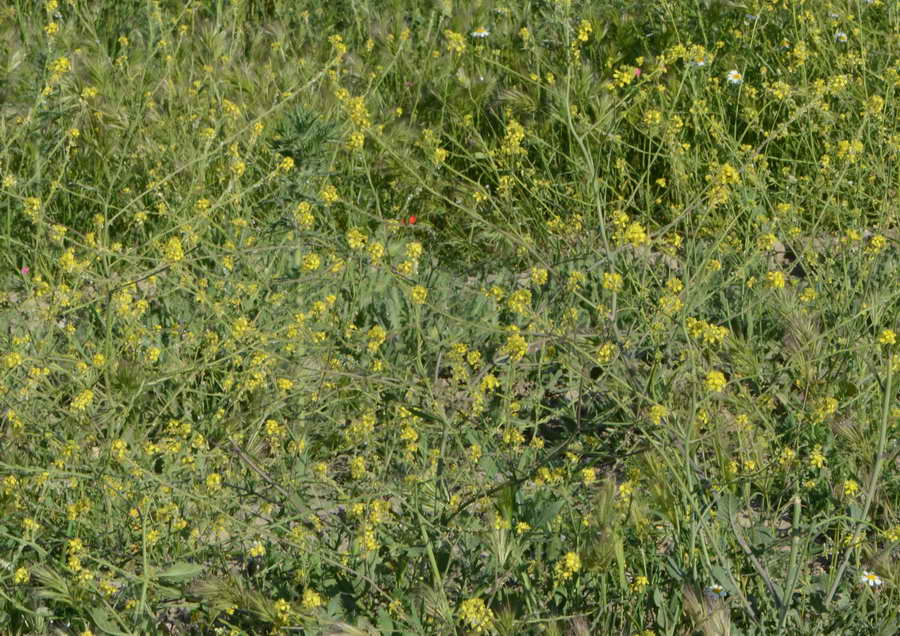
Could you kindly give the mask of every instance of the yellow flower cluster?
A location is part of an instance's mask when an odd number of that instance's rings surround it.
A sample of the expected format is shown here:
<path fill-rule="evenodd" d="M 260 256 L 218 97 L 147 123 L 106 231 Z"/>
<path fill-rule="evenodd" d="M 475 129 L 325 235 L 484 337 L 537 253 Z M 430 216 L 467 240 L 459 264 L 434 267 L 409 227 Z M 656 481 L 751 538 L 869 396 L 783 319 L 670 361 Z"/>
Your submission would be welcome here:
<path fill-rule="evenodd" d="M 530 281 L 534 286 L 539 287 L 543 285 L 547 282 L 548 278 L 548 272 L 546 269 L 538 267 L 533 267 L 530 271 Z"/>
<path fill-rule="evenodd" d="M 687 317 L 686 324 L 689 335 L 696 340 L 702 339 L 703 343 L 707 345 L 721 345 L 725 338 L 729 333 L 728 328 L 711 324 L 703 320 L 696 319 L 692 317 Z"/>
<path fill-rule="evenodd" d="M 321 595 L 311 588 L 307 587 L 304 591 L 301 603 L 304 608 L 308 610 L 312 610 L 320 607 L 325 604 L 321 596 Z"/>
<path fill-rule="evenodd" d="M 606 342 L 598 347 L 595 354 L 595 358 L 598 364 L 605 364 L 609 363 L 617 352 L 617 346 L 611 342 Z"/>
<path fill-rule="evenodd" d="M 360 456 L 355 456 L 350 461 L 349 465 L 351 477 L 352 479 L 357 480 L 362 479 L 365 475 L 367 471 L 365 459 Z"/>
<path fill-rule="evenodd" d="M 328 206 L 340 200 L 340 196 L 336 187 L 332 184 L 324 184 L 319 191 L 319 195 L 324 204 Z"/>
<path fill-rule="evenodd" d="M 824 421 L 829 417 L 833 415 L 837 412 L 839 404 L 838 400 L 833 397 L 828 396 L 820 399 L 815 402 L 813 416 L 814 422 L 819 423 Z"/>
<path fill-rule="evenodd" d="M 466 42 L 464 36 L 461 34 L 448 29 L 443 32 L 444 36 L 446 39 L 446 46 L 448 51 L 457 54 L 462 54 L 466 49 Z"/>
<path fill-rule="evenodd" d="M 336 53 L 338 57 L 342 57 L 348 50 L 346 45 L 343 40 L 342 36 L 339 34 L 332 34 L 328 39 Z"/>
<path fill-rule="evenodd" d="M 582 215 L 578 214 L 571 215 L 569 218 L 565 219 L 554 213 L 550 219 L 546 221 L 545 225 L 550 233 L 555 235 L 567 237 L 573 237 L 578 235 L 582 232 L 584 225 Z"/>
<path fill-rule="evenodd" d="M 42 202 L 40 198 L 36 197 L 27 197 L 24 201 L 24 213 L 31 219 L 33 223 L 37 223 L 39 219 L 42 206 Z"/>
<path fill-rule="evenodd" d="M 64 56 L 58 57 L 50 63 L 49 68 L 52 74 L 51 79 L 52 83 L 58 81 L 62 76 L 71 71 L 72 66 L 70 59 Z"/>
<path fill-rule="evenodd" d="M 60 266 L 65 273 L 72 273 L 78 271 L 85 265 L 76 259 L 74 248 L 69 248 L 61 255 L 58 261 Z"/>
<path fill-rule="evenodd" d="M 507 302 L 509 309 L 513 312 L 520 315 L 525 315 L 531 308 L 532 296 L 530 290 L 522 288 L 509 295 Z"/>
<path fill-rule="evenodd" d="M 727 383 L 724 374 L 717 370 L 712 370 L 707 373 L 705 383 L 706 388 L 711 392 L 716 393 L 721 392 L 725 387 Z"/>
<path fill-rule="evenodd" d="M 411 276 L 417 271 L 419 258 L 420 258 L 423 251 L 422 244 L 416 241 L 413 241 L 406 245 L 406 259 L 397 266 L 397 272 L 404 276 Z"/>
<path fill-rule="evenodd" d="M 645 228 L 638 221 L 632 221 L 626 213 L 620 210 L 613 213 L 612 223 L 614 228 L 613 238 L 617 245 L 628 244 L 635 248 L 649 243 L 649 238 Z"/>
<path fill-rule="evenodd" d="M 378 265 L 385 253 L 385 246 L 379 241 L 372 241 L 368 246 L 367 250 L 370 261 L 374 265 Z"/>
<path fill-rule="evenodd" d="M 367 437 L 373 433 L 377 421 L 374 410 L 369 409 L 360 417 L 353 420 L 345 433 L 345 438 L 351 443 L 358 443 L 364 441 Z"/>
<path fill-rule="evenodd" d="M 214 492 L 218 491 L 221 487 L 221 477 L 219 473 L 212 472 L 208 475 L 206 479 L 206 484 L 207 488 L 210 492 Z"/>
<path fill-rule="evenodd" d="M 506 125 L 506 130 L 504 139 L 500 150 L 501 154 L 512 156 L 522 155 L 526 152 L 521 144 L 525 137 L 525 128 L 515 119 L 510 119 Z"/>
<path fill-rule="evenodd" d="M 786 281 L 784 274 L 780 271 L 776 270 L 775 271 L 771 271 L 766 274 L 766 279 L 769 286 L 773 289 L 782 289 L 785 287 Z"/>
<path fill-rule="evenodd" d="M 375 325 L 370 328 L 367 334 L 368 341 L 367 348 L 369 352 L 373 354 L 377 352 L 381 345 L 385 342 L 387 334 L 386 330 L 379 325 Z"/>
<path fill-rule="evenodd" d="M 592 24 L 588 19 L 582 19 L 579 24 L 577 38 L 581 42 L 587 42 L 590 38 L 593 31 Z"/>
<path fill-rule="evenodd" d="M 354 250 L 358 250 L 365 246 L 368 238 L 364 233 L 357 228 L 354 227 L 347 231 L 346 237 L 349 247 Z"/>
<path fill-rule="evenodd" d="M 513 325 L 508 328 L 510 334 L 507 338 L 505 345 L 501 348 L 501 354 L 509 355 L 510 359 L 515 362 L 519 361 L 524 357 L 528 350 L 528 344 L 525 338 L 519 332 L 519 328 Z"/>
<path fill-rule="evenodd" d="M 602 287 L 607 290 L 616 293 L 620 292 L 623 287 L 623 279 L 621 275 L 616 273 L 603 272 L 603 278 Z"/>
<path fill-rule="evenodd" d="M 662 420 L 669 415 L 669 411 L 666 407 L 662 405 L 656 404 L 650 408 L 649 413 L 649 419 L 656 425 L 661 424 Z"/>
<path fill-rule="evenodd" d="M 887 244 L 887 240 L 885 236 L 878 234 L 871 236 L 866 246 L 865 252 L 870 255 L 876 255 L 883 251 Z"/>
<path fill-rule="evenodd" d="M 276 615 L 277 622 L 283 624 L 288 624 L 292 610 L 291 605 L 284 599 L 279 597 L 274 604 L 273 608 Z"/>
<path fill-rule="evenodd" d="M 850 163 L 855 163 L 864 150 L 863 143 L 859 140 L 847 141 L 849 140 L 839 140 L 837 147 L 836 155 L 839 159 L 843 159 Z"/>
<path fill-rule="evenodd" d="M 342 104 L 353 125 L 359 130 L 363 130 L 371 126 L 371 122 L 369 113 L 365 104 L 365 98 L 361 96 L 352 96 L 345 88 L 339 88 L 334 94 Z"/>
<path fill-rule="evenodd" d="M 420 285 L 415 285 L 412 289 L 410 294 L 411 300 L 415 305 L 421 305 L 425 303 L 428 295 L 428 291 L 425 287 Z"/>
<path fill-rule="evenodd" d="M 672 316 L 679 312 L 683 307 L 683 302 L 677 294 L 665 294 L 659 298 L 658 306 L 661 313 L 666 316 Z"/>
<path fill-rule="evenodd" d="M 562 559 L 555 564 L 554 572 L 556 582 L 560 583 L 568 580 L 581 570 L 581 561 L 579 555 L 575 552 L 570 551 L 564 555 Z"/>
<path fill-rule="evenodd" d="M 294 212 L 294 219 L 298 226 L 299 227 L 304 230 L 309 230 L 314 226 L 315 218 L 312 213 L 312 206 L 308 201 L 303 201 L 298 203 Z"/>
<path fill-rule="evenodd" d="M 574 270 L 569 273 L 567 281 L 567 290 L 571 293 L 575 293 L 579 291 L 587 279 L 585 274 L 582 271 Z"/>
<path fill-rule="evenodd" d="M 719 165 L 715 165 L 713 170 L 706 176 L 706 180 L 709 184 L 708 204 L 712 209 L 725 203 L 729 200 L 731 193 L 731 187 L 740 183 L 741 181 L 740 175 L 734 167 L 727 163 Z"/>
<path fill-rule="evenodd" d="M 71 406 L 71 410 L 75 412 L 83 412 L 89 407 L 93 400 L 94 394 L 91 389 L 85 389 L 76 396 L 72 401 Z"/>
<path fill-rule="evenodd" d="M 824 467 L 826 463 L 826 459 L 822 451 L 821 445 L 816 445 L 812 450 L 809 457 L 809 462 L 812 467 L 820 469 Z"/>
<path fill-rule="evenodd" d="M 16 352 L 11 352 L 3 356 L 3 362 L 6 368 L 11 369 L 21 364 L 24 359 L 20 353 Z"/>
<path fill-rule="evenodd" d="M 321 264 L 321 258 L 318 254 L 314 253 L 307 253 L 303 258 L 302 266 L 304 271 L 309 272 L 313 271 L 318 270 Z"/>
<path fill-rule="evenodd" d="M 477 634 L 490 631 L 494 618 L 493 611 L 485 605 L 483 599 L 476 597 L 463 601 L 460 606 L 459 613 L 460 617 L 467 627 Z"/>
<path fill-rule="evenodd" d="M 860 489 L 859 483 L 854 480 L 850 479 L 844 481 L 842 485 L 843 494 L 847 497 L 852 497 L 858 493 Z"/>
<path fill-rule="evenodd" d="M 162 250 L 164 258 L 171 263 L 177 263 L 184 259 L 184 250 L 180 238 L 173 236 L 167 241 Z"/>
<path fill-rule="evenodd" d="M 589 486 L 596 482 L 596 475 L 597 471 L 593 468 L 586 468 L 581 470 L 581 478 L 582 482 L 585 486 Z"/>

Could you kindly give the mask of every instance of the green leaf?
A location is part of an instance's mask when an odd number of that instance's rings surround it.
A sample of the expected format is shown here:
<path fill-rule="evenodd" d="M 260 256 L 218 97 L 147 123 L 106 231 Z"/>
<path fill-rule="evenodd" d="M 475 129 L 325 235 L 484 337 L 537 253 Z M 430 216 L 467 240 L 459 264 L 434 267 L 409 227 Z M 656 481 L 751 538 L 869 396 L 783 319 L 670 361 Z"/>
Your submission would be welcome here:
<path fill-rule="evenodd" d="M 401 318 L 401 310 L 404 306 L 404 302 L 400 295 L 399 289 L 395 285 L 389 289 L 388 300 L 386 304 L 386 313 L 388 321 L 388 330 L 398 330 L 408 323 Z"/>
<path fill-rule="evenodd" d="M 878 636 L 891 636 L 896 635 L 898 626 L 897 621 L 896 615 L 887 617 L 882 624 L 881 629 L 877 632 Z"/>
<path fill-rule="evenodd" d="M 336 595 L 331 598 L 327 606 L 326 610 L 329 616 L 340 616 L 343 610 L 341 603 L 340 596 Z"/>
<path fill-rule="evenodd" d="M 183 591 L 177 588 L 166 586 L 157 586 L 156 591 L 159 601 L 168 601 L 182 598 L 184 595 Z"/>
<path fill-rule="evenodd" d="M 101 630 L 105 633 L 117 636 L 127 636 L 128 632 L 121 631 L 116 623 L 111 618 L 107 609 L 102 607 L 93 607 L 90 611 L 91 618 L 97 628 Z"/>
<path fill-rule="evenodd" d="M 749 537 L 751 542 L 754 547 L 758 546 L 763 548 L 767 548 L 775 542 L 776 538 L 770 529 L 760 526 L 753 526 L 749 532 Z"/>
<path fill-rule="evenodd" d="M 382 609 L 378 614 L 377 625 L 380 634 L 390 634 L 394 632 L 394 624 L 388 613 Z"/>
<path fill-rule="evenodd" d="M 654 604 L 657 608 L 665 608 L 666 606 L 665 598 L 662 592 L 658 587 L 653 587 L 652 597 Z"/>
<path fill-rule="evenodd" d="M 732 579 L 728 575 L 724 568 L 715 565 L 710 568 L 710 576 L 727 591 L 731 596 L 736 595 L 737 591 L 732 584 Z"/>
<path fill-rule="evenodd" d="M 183 562 L 178 562 L 166 569 L 156 574 L 157 578 L 164 578 L 173 581 L 187 581 L 199 576 L 202 572 L 202 567 L 198 564 Z"/>
<path fill-rule="evenodd" d="M 686 573 L 670 554 L 666 559 L 665 564 L 668 574 L 673 578 L 677 580 L 682 580 L 686 577 Z"/>
<path fill-rule="evenodd" d="M 549 503 L 542 508 L 536 518 L 533 524 L 533 527 L 538 528 L 542 528 L 548 524 L 551 520 L 555 518 L 564 505 L 564 502 L 560 500 L 556 500 Z"/>

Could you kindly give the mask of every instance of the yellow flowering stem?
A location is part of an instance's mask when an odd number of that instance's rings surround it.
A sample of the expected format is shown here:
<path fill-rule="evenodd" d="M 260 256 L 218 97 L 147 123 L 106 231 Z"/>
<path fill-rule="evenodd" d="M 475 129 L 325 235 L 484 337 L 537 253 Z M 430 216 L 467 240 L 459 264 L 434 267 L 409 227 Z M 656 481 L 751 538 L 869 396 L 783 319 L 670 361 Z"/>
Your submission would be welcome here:
<path fill-rule="evenodd" d="M 604 199 L 602 195 L 600 180 L 596 178 L 597 172 L 592 152 L 587 147 L 582 136 L 578 132 L 573 121 L 570 97 L 572 81 L 572 65 L 567 65 L 565 100 L 566 121 L 569 133 L 575 138 L 585 162 L 585 173 L 593 188 L 598 214 L 600 231 L 605 254 L 613 254 L 609 243 L 606 225 L 606 212 L 601 204 Z M 613 323 L 615 328 L 615 320 Z"/>
<path fill-rule="evenodd" d="M 887 375 L 885 385 L 882 416 L 879 427 L 879 437 L 874 466 L 860 517 L 856 522 L 852 537 L 856 537 L 867 519 L 883 467 L 886 451 L 888 423 L 891 411 L 890 407 L 893 396 L 892 378 L 893 358 L 894 354 L 890 353 L 887 360 Z M 825 606 L 829 605 L 835 594 L 854 548 L 854 543 L 852 540 L 847 547 L 840 565 L 825 600 Z"/>
<path fill-rule="evenodd" d="M 421 377 L 427 377 L 428 375 L 422 360 L 423 342 L 421 319 L 421 314 L 422 306 L 415 302 L 413 307 L 415 315 L 415 327 L 417 343 L 416 352 L 416 358 L 419 375 Z"/>

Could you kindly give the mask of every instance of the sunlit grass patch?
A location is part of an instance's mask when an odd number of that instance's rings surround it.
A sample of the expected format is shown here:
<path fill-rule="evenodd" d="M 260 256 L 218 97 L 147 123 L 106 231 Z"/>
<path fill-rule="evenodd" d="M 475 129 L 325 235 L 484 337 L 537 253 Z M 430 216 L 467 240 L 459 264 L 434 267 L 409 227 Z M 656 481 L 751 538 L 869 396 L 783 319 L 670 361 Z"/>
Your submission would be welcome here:
<path fill-rule="evenodd" d="M 550 2 L 333 3 L 85 3 L 48 1 L 1 8 L 0 141 L 0 334 L 0 633 L 532 633 L 889 633 L 896 628 L 897 542 L 898 300 L 896 12 L 887 2 L 737 6 Z"/>

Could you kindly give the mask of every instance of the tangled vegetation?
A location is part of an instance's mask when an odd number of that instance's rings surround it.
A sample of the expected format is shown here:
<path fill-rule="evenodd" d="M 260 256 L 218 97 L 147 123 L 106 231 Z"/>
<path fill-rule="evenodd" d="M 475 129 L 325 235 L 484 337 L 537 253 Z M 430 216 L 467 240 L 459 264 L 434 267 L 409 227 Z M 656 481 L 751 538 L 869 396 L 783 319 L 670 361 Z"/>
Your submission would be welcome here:
<path fill-rule="evenodd" d="M 624 634 L 893 634 L 898 628 L 900 549 L 898 184 L 900 180 L 900 7 L 895 0 L 595 0 L 193 0 L 9 0 L 0 17 L 0 634 Z"/>

